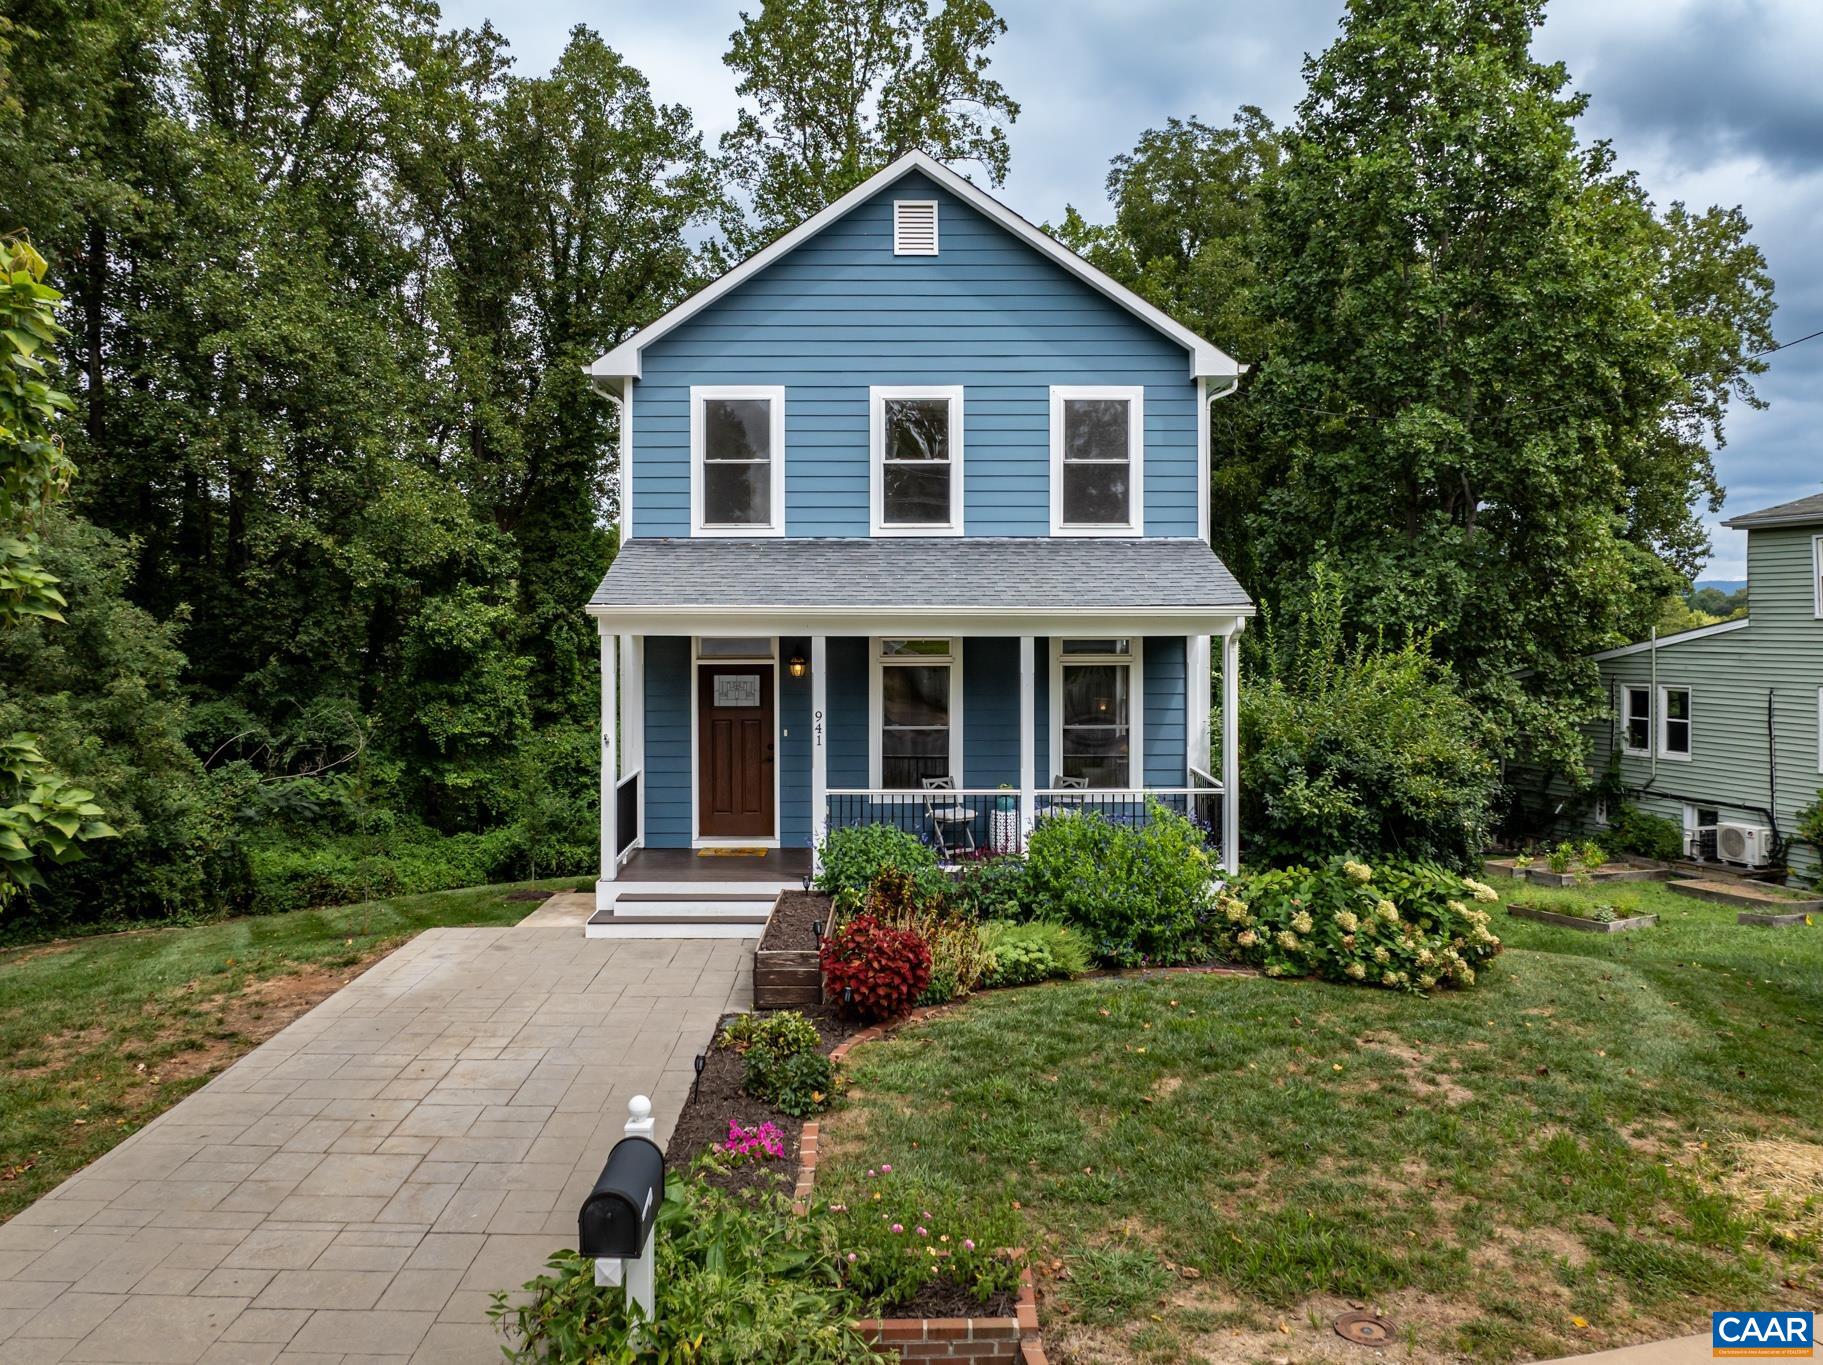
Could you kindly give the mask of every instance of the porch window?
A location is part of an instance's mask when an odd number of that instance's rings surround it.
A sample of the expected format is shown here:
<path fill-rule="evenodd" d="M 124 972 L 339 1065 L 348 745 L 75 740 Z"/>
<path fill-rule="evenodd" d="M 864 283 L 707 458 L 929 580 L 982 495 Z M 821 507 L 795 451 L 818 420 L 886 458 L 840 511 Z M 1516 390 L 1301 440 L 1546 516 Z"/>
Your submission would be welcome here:
<path fill-rule="evenodd" d="M 1107 387 L 1054 386 L 1051 390 L 1051 517 L 1053 534 L 1140 534 L 1143 530 L 1143 389 L 1137 386 Z"/>
<path fill-rule="evenodd" d="M 1650 688 L 1642 686 L 1628 686 L 1624 688 L 1623 713 L 1623 740 L 1625 751 L 1634 754 L 1649 754 L 1651 749 L 1651 715 Z"/>
<path fill-rule="evenodd" d="M 784 389 L 777 387 L 699 387 L 692 387 L 692 495 L 693 533 L 700 535 L 770 536 L 783 534 L 783 501 Z"/>
<path fill-rule="evenodd" d="M 962 479 L 962 390 L 961 386 L 873 387 L 870 391 L 870 441 L 872 453 L 872 532 L 877 535 L 908 534 L 927 535 L 960 534 L 963 520 Z"/>
<path fill-rule="evenodd" d="M 879 789 L 920 789 L 926 777 L 959 777 L 961 764 L 958 670 L 961 644 L 947 639 L 884 639 L 877 641 L 873 663 L 874 713 L 880 718 L 874 740 L 873 786 Z"/>
<path fill-rule="evenodd" d="M 1057 644 L 1053 674 L 1059 718 L 1055 731 L 1060 776 L 1101 789 L 1130 789 L 1135 775 L 1133 756 L 1138 750 L 1140 703 L 1134 669 L 1138 642 L 1126 639 L 1064 640 Z"/>
<path fill-rule="evenodd" d="M 1671 759 L 1688 760 L 1692 752 L 1692 694 L 1688 687 L 1660 686 L 1659 697 L 1661 707 L 1659 738 L 1660 757 Z"/>

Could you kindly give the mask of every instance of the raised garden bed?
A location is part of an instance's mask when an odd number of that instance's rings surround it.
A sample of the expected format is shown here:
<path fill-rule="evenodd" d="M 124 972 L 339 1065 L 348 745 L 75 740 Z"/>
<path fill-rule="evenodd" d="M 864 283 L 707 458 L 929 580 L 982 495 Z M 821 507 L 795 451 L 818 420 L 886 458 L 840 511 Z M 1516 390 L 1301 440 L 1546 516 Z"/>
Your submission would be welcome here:
<path fill-rule="evenodd" d="M 1823 912 L 1823 899 L 1789 891 L 1783 888 L 1754 883 L 1694 879 L 1671 881 L 1667 888 L 1678 894 L 1715 903 L 1746 908 L 1749 913 L 1740 916 L 1738 922 L 1756 924 L 1780 924 L 1801 923 L 1804 915 Z"/>
<path fill-rule="evenodd" d="M 1767 913 L 1744 911 L 1737 914 L 1737 923 L 1745 925 L 1754 925 L 1766 927 L 1798 927 L 1809 923 L 1814 912 L 1778 913 Z"/>
<path fill-rule="evenodd" d="M 1641 915 L 1604 921 L 1554 912 L 1535 907 L 1518 904 L 1508 904 L 1507 913 L 1514 917 L 1585 932 L 1602 933 L 1616 933 L 1638 928 L 1654 927 L 1658 922 L 1658 916 L 1653 914 Z"/>
<path fill-rule="evenodd" d="M 753 974 L 755 1009 L 788 1008 L 815 1009 L 822 1004 L 822 987 L 817 942 L 813 926 L 820 926 L 826 933 L 833 922 L 833 898 L 819 892 L 787 891 L 779 895 L 755 954 Z"/>

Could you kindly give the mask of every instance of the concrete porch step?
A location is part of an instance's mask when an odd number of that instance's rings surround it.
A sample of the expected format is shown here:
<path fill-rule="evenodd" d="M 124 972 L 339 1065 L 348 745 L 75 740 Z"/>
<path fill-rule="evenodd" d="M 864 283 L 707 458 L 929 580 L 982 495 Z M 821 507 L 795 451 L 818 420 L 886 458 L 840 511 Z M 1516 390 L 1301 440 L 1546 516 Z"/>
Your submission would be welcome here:
<path fill-rule="evenodd" d="M 680 907 L 652 907 L 652 913 L 627 913 L 627 909 L 619 906 L 595 911 L 585 926 L 585 936 L 591 938 L 759 938 L 763 933 L 770 913 L 770 901 L 761 910 L 744 912 L 725 907 L 705 907 L 698 913 L 675 913 Z"/>
<path fill-rule="evenodd" d="M 780 892 L 801 889 L 801 881 L 770 878 L 707 881 L 700 879 L 658 880 L 621 880 L 598 884 L 598 889 L 617 901 L 627 899 L 649 899 L 660 896 L 680 897 L 694 901 L 732 897 L 748 900 L 763 899 L 770 903 Z"/>

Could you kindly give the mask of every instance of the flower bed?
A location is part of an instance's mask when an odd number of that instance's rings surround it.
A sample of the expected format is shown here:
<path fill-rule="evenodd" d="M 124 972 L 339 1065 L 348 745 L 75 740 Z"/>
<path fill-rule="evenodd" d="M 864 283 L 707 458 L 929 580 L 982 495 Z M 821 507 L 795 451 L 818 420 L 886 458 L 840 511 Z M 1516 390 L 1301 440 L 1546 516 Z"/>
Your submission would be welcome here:
<path fill-rule="evenodd" d="M 1507 913 L 1514 917 L 1585 932 L 1606 933 L 1618 933 L 1638 928 L 1655 927 L 1659 916 L 1652 914 L 1623 917 L 1617 916 L 1610 906 L 1589 906 L 1581 913 L 1548 910 L 1538 907 L 1515 903 L 1507 906 Z"/>
<path fill-rule="evenodd" d="M 785 891 L 779 895 L 755 954 L 753 974 L 754 1008 L 816 1008 L 822 1004 L 822 983 L 816 926 L 826 932 L 832 927 L 834 914 L 833 898 L 818 892 Z"/>

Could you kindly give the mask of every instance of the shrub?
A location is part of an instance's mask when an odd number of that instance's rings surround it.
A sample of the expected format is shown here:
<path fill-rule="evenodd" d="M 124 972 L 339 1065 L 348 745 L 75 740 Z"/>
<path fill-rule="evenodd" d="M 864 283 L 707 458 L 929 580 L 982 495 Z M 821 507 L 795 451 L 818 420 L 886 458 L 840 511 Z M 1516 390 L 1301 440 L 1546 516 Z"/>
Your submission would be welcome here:
<path fill-rule="evenodd" d="M 1613 850 L 1659 861 L 1674 861 L 1684 857 L 1684 842 L 1682 828 L 1672 820 L 1643 810 L 1635 806 L 1622 804 L 1614 812 L 1608 834 L 1608 844 Z"/>
<path fill-rule="evenodd" d="M 1567 842 L 1561 842 L 1548 852 L 1546 860 L 1548 870 L 1560 875 L 1568 872 L 1576 856 L 1576 848 Z"/>
<path fill-rule="evenodd" d="M 866 912 L 841 925 L 822 943 L 821 966 L 827 990 L 851 1017 L 870 1022 L 893 1019 L 909 1011 L 930 984 L 931 956 L 927 943 L 914 932 L 886 924 Z"/>
<path fill-rule="evenodd" d="M 885 924 L 914 933 L 927 944 L 931 957 L 930 980 L 916 1003 L 922 1005 L 944 1004 L 973 992 L 989 962 L 976 921 L 955 910 L 943 896 L 927 896 L 912 877 L 894 867 L 883 868 L 868 889 L 864 904 L 866 911 Z"/>
<path fill-rule="evenodd" d="M 1340 587 L 1320 568 L 1309 611 L 1290 635 L 1268 614 L 1256 668 L 1243 692 L 1240 717 L 1242 821 L 1251 854 L 1275 866 L 1320 862 L 1339 849 L 1355 849 L 1369 856 L 1432 859 L 1466 871 L 1476 866 L 1493 824 L 1500 785 L 1494 726 L 1460 691 L 1453 673 L 1429 654 L 1423 637 L 1395 647 L 1379 642 L 1344 644 Z"/>
<path fill-rule="evenodd" d="M 1097 961 L 1118 966 L 1183 963 L 1207 956 L 1208 917 L 1213 900 L 1211 880 L 1217 870 L 1198 828 L 1188 819 L 1152 801 L 1143 828 L 1115 823 L 1096 810 L 1059 815 L 1040 820 L 1029 842 L 1027 868 L 1030 910 L 1036 917 L 1063 921 L 1080 931 Z"/>
<path fill-rule="evenodd" d="M 915 836 L 893 825 L 867 824 L 832 829 L 819 851 L 819 871 L 815 883 L 816 888 L 839 898 L 846 897 L 854 904 L 869 889 L 884 868 L 896 868 L 913 878 L 925 897 L 944 894 L 949 882 L 939 866 L 935 852 Z"/>
<path fill-rule="evenodd" d="M 835 1086 L 834 1065 L 819 1050 L 821 1039 L 816 1027 L 798 1011 L 783 1011 L 769 1015 L 743 1014 L 724 1029 L 721 1042 L 744 1056 L 743 1088 L 746 1093 L 793 1117 L 803 1118 L 827 1108 Z"/>
<path fill-rule="evenodd" d="M 878 1359 L 852 1326 L 862 1307 L 842 1286 L 825 1234 L 814 1220 L 792 1217 L 781 1196 L 750 1193 L 736 1200 L 693 1174 L 669 1180 L 656 1224 L 656 1321 L 638 1325 L 643 1344 L 637 1354 L 629 1342 L 636 1318 L 620 1289 L 595 1287 L 593 1261 L 566 1250 L 550 1258 L 548 1272 L 524 1286 L 524 1294 L 495 1293 L 490 1315 L 512 1339 L 506 1358 L 522 1362 L 666 1360 L 721 1365 L 787 1360 L 808 1365 L 858 1365 Z"/>
<path fill-rule="evenodd" d="M 752 1013 L 741 1014 L 723 1029 L 722 1044 L 744 1055 L 763 1053 L 779 1059 L 801 1052 L 817 1050 L 822 1040 L 815 1025 L 799 1011 L 787 1010 L 765 1015 Z"/>
<path fill-rule="evenodd" d="M 1352 860 L 1336 860 L 1319 868 L 1295 867 L 1252 873 L 1240 879 L 1221 905 L 1225 946 L 1235 959 L 1259 966 L 1270 976 L 1316 975 L 1328 979 L 1412 991 L 1475 983 L 1477 966 L 1498 953 L 1501 941 L 1489 931 L 1486 905 L 1499 899 L 1491 888 L 1434 863 L 1385 864 L 1376 869 Z"/>
<path fill-rule="evenodd" d="M 998 919 L 982 925 L 982 939 L 992 961 L 981 984 L 991 988 L 1018 986 L 1080 975 L 1089 968 L 1089 954 L 1079 935 L 1065 925 L 1043 922 L 1017 923 Z"/>
<path fill-rule="evenodd" d="M 1025 858 L 1014 854 L 1004 854 L 963 865 L 956 876 L 949 897 L 949 903 L 960 912 L 979 921 L 1021 919 L 1027 917 L 1029 900 L 1029 882 Z"/>
<path fill-rule="evenodd" d="M 929 1188 L 895 1173 L 889 1163 L 837 1184 L 830 1202 L 818 1208 L 816 1221 L 823 1246 L 846 1286 L 875 1312 L 910 1304 L 930 1285 L 956 1290 L 980 1306 L 1017 1289 L 1021 1263 L 1011 1250 L 1021 1241 L 1017 1219 L 1002 1202 L 987 1204 Z"/>

